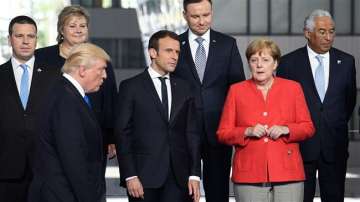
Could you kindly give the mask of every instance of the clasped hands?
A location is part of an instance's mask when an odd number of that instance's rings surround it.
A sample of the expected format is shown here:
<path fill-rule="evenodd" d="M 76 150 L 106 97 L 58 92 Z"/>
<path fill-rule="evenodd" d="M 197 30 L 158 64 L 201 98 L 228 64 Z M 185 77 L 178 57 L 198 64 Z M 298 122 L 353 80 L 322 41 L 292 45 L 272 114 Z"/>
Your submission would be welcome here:
<path fill-rule="evenodd" d="M 274 140 L 278 139 L 280 136 L 289 134 L 289 128 L 286 126 L 282 126 L 274 125 L 270 128 L 267 127 L 267 125 L 257 124 L 256 125 L 252 127 L 248 127 L 245 131 L 245 136 L 250 137 L 255 137 L 260 138 L 266 135 L 267 136 L 268 136 Z"/>

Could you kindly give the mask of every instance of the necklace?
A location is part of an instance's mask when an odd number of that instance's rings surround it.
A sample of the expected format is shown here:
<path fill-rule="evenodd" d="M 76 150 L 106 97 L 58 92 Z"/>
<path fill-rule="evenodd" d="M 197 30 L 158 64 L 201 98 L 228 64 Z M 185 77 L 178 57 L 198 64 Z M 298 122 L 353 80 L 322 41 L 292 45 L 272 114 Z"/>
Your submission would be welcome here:
<path fill-rule="evenodd" d="M 270 90 L 272 86 L 274 79 L 273 79 L 267 84 L 262 86 L 256 85 L 256 87 L 257 89 L 262 91 L 266 91 L 266 92 Z"/>
<path fill-rule="evenodd" d="M 59 50 L 60 48 L 60 55 L 66 59 L 68 56 L 68 54 L 70 50 L 69 48 L 66 48 L 61 42 L 60 46 Z"/>

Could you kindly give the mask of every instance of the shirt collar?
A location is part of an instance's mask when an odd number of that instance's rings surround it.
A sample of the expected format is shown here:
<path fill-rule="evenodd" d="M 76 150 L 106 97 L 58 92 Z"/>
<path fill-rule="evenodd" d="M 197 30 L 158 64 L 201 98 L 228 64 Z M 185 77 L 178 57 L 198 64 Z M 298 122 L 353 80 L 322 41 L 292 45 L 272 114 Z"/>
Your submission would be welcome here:
<path fill-rule="evenodd" d="M 34 66 L 35 58 L 33 55 L 29 60 L 24 63 L 20 63 L 16 58 L 12 56 L 11 59 L 12 66 L 15 70 L 17 68 L 21 68 L 20 65 L 22 64 L 26 64 L 28 66 L 29 70 L 32 70 Z"/>
<path fill-rule="evenodd" d="M 151 65 L 150 66 L 148 69 L 149 74 L 152 79 L 155 79 L 161 77 L 167 77 L 165 78 L 169 79 L 169 73 L 168 73 L 164 75 L 162 75 L 155 71 Z"/>
<path fill-rule="evenodd" d="M 308 55 L 309 53 L 310 58 L 317 58 L 315 57 L 319 55 L 325 58 L 329 58 L 329 51 L 323 54 L 319 54 L 317 53 L 308 46 L 310 45 L 307 45 Z"/>
<path fill-rule="evenodd" d="M 84 90 L 78 81 L 77 81 L 70 75 L 66 73 L 63 73 L 63 76 L 72 83 L 81 95 L 83 97 L 85 96 L 85 92 Z"/>
<path fill-rule="evenodd" d="M 194 43 L 197 37 L 198 39 L 199 36 L 195 34 L 190 30 L 192 29 L 189 29 L 188 34 L 189 32 L 188 36 L 189 34 L 189 41 L 192 42 L 194 41 Z M 208 32 L 206 32 L 201 36 L 200 37 L 202 37 L 204 40 L 204 42 L 209 43 L 210 39 L 210 30 L 210 29 L 206 31 Z"/>

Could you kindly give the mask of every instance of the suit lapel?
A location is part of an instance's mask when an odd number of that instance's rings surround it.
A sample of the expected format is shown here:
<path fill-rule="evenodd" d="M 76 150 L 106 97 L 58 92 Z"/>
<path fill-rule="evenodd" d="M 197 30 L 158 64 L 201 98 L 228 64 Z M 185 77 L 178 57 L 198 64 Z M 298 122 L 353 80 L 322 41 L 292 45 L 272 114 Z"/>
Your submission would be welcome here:
<path fill-rule="evenodd" d="M 324 104 L 327 99 L 329 93 L 330 94 L 331 94 L 331 90 L 333 85 L 335 85 L 335 80 L 337 72 L 338 66 L 341 65 L 341 60 L 338 60 L 333 49 L 330 49 L 329 53 L 330 57 L 329 62 L 329 76 L 328 87 L 326 91 L 324 99 Z"/>
<path fill-rule="evenodd" d="M 8 83 L 9 85 L 9 96 L 12 97 L 16 104 L 20 110 L 20 111 L 24 111 L 21 101 L 19 93 L 17 87 L 13 70 L 11 60 L 9 60 L 6 65 L 7 69 L 6 68 L 8 76 L 6 78 L 9 80 L 3 84 L 7 85 L 5 84 Z"/>
<path fill-rule="evenodd" d="M 320 97 L 318 94 L 315 84 L 315 82 L 311 67 L 311 65 L 308 54 L 307 48 L 306 45 L 303 49 L 302 54 L 303 54 L 300 58 L 299 56 L 300 61 L 298 61 L 298 64 L 304 64 L 302 68 L 299 69 L 304 69 L 301 71 L 297 73 L 300 75 L 302 75 L 304 83 L 303 84 L 306 90 L 310 92 L 311 92 L 313 98 L 317 100 L 317 102 L 321 102 Z M 305 61 L 304 61 L 301 59 L 305 59 Z"/>
<path fill-rule="evenodd" d="M 179 93 L 181 93 L 180 89 L 178 89 L 177 83 L 175 78 L 171 77 L 170 78 L 171 88 L 172 100 L 171 109 L 170 118 L 170 122 L 171 124 L 176 116 L 176 115 L 180 108 L 180 102 L 183 98 L 183 96 Z"/>
<path fill-rule="evenodd" d="M 214 72 L 216 67 L 212 65 L 213 63 L 213 58 L 217 56 L 215 56 L 216 46 L 217 40 L 215 35 L 213 31 L 211 30 L 210 29 L 210 33 L 209 50 L 206 64 L 205 73 L 204 71 L 203 85 L 207 85 L 212 81 L 214 76 L 216 77 L 218 75 Z"/>
<path fill-rule="evenodd" d="M 71 93 L 71 94 L 78 99 L 81 104 L 81 105 L 88 113 L 91 118 L 92 122 L 95 122 L 92 124 L 96 125 L 99 130 L 100 130 L 100 128 L 98 124 L 98 122 L 93 111 L 87 104 L 84 99 L 81 95 L 80 93 L 72 83 L 64 77 L 60 78 L 62 79 L 66 86 L 65 88 L 67 88 L 69 93 Z"/>
<path fill-rule="evenodd" d="M 43 96 L 40 95 L 45 93 L 47 92 L 42 92 L 42 89 L 45 89 L 41 86 L 44 85 L 51 85 L 49 84 L 44 84 L 42 81 L 42 76 L 44 69 L 37 64 L 36 59 L 33 68 L 31 84 L 30 88 L 28 101 L 26 110 L 32 109 L 33 103 L 37 103 L 37 99 Z"/>
<path fill-rule="evenodd" d="M 182 39 L 181 40 L 181 45 L 183 49 L 181 52 L 182 53 L 184 53 L 185 60 L 186 60 L 188 65 L 189 65 L 190 70 L 194 78 L 198 83 L 200 86 L 201 84 L 201 83 L 200 79 L 196 70 L 196 67 L 194 61 L 192 57 L 192 54 L 190 46 L 189 39 L 188 35 L 189 31 L 187 31 L 184 38 Z"/>
<path fill-rule="evenodd" d="M 160 99 L 157 93 L 153 82 L 149 74 L 146 69 L 142 74 L 143 77 L 142 82 L 143 80 L 143 85 L 144 87 L 146 92 L 149 93 L 155 106 L 163 119 L 166 122 L 168 122 L 168 118 L 163 110 L 163 107 Z"/>

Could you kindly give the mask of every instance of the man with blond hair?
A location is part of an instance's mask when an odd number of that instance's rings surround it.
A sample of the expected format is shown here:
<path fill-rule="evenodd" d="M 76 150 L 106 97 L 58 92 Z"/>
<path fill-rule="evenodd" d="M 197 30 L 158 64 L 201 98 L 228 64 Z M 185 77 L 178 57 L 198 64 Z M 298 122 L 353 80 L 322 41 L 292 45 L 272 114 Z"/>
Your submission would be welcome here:
<path fill-rule="evenodd" d="M 29 202 L 54 201 L 58 201 L 77 202 L 81 201 L 92 202 L 100 202 L 102 197 L 103 190 L 102 181 L 102 160 L 103 154 L 101 129 L 97 122 L 89 100 L 85 94 L 98 91 L 106 76 L 106 64 L 110 59 L 107 53 L 102 49 L 90 43 L 84 43 L 75 47 L 70 54 L 62 68 L 63 75 L 56 83 L 47 97 L 47 103 L 42 112 L 43 120 L 40 124 L 40 136 L 34 173 L 34 180 L 31 185 L 30 189 L 29 198 Z"/>

